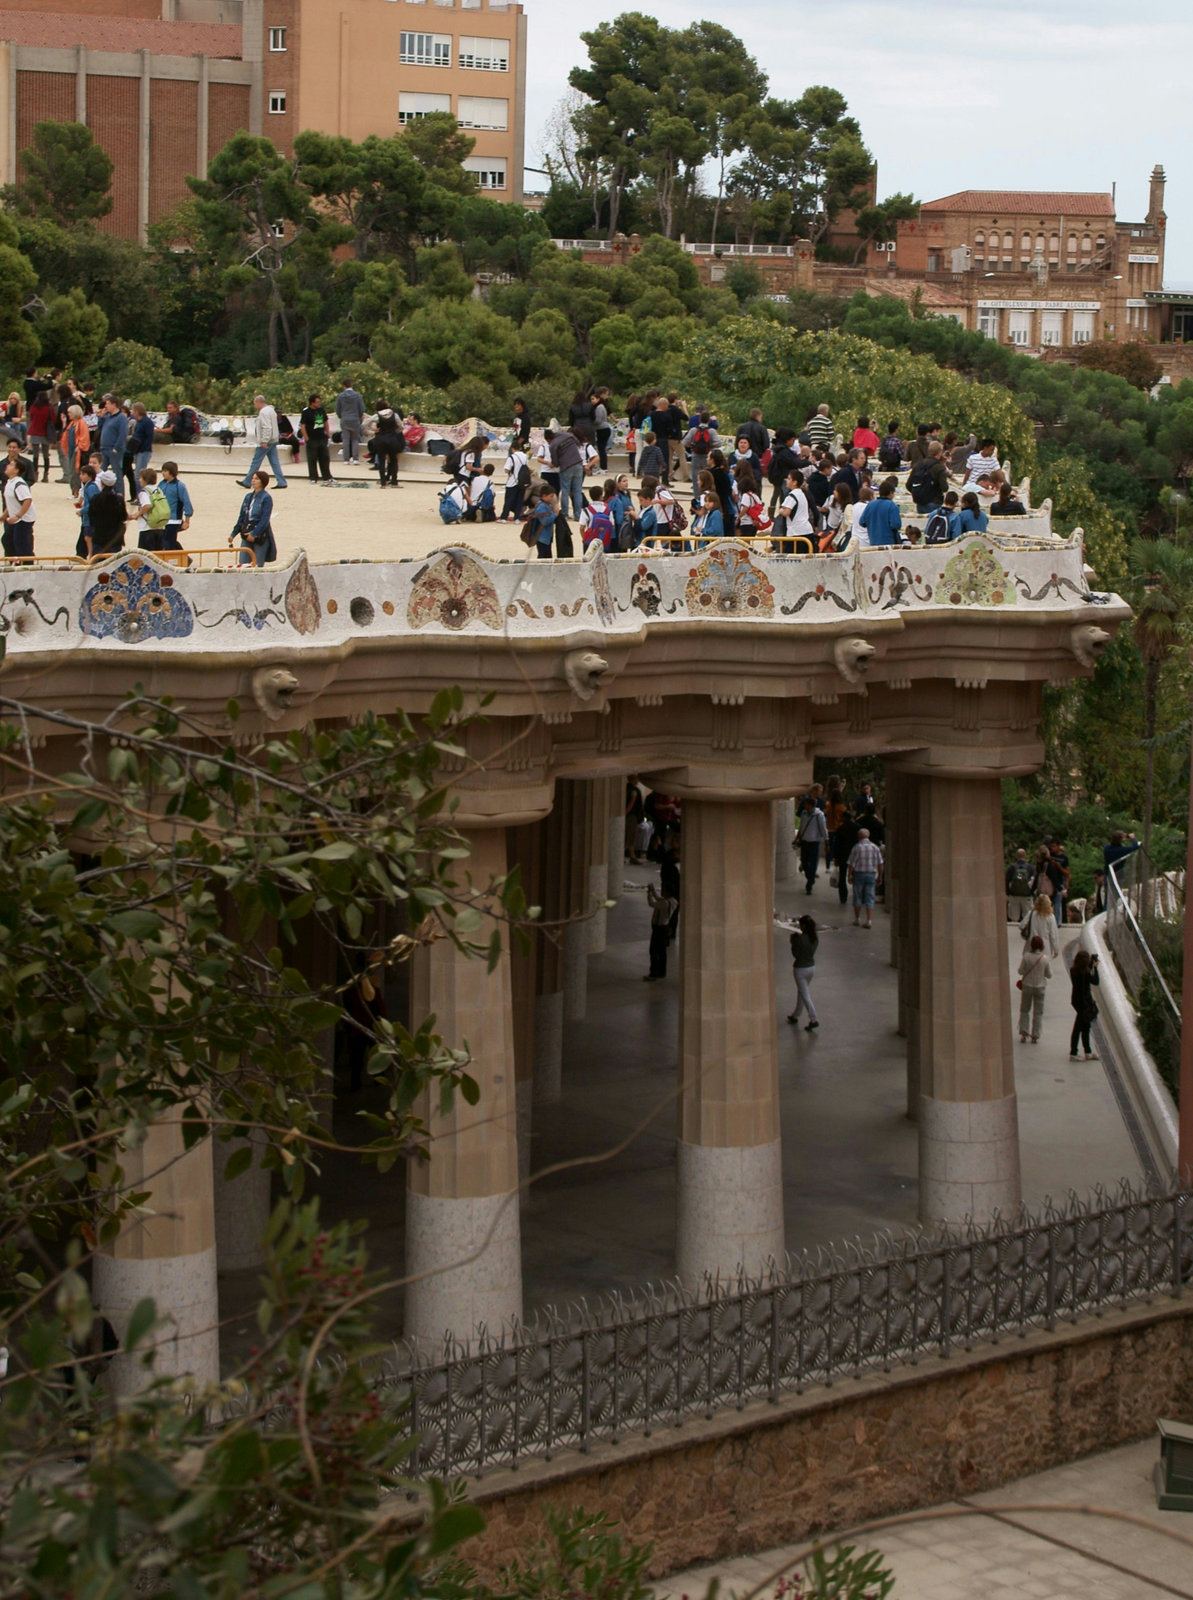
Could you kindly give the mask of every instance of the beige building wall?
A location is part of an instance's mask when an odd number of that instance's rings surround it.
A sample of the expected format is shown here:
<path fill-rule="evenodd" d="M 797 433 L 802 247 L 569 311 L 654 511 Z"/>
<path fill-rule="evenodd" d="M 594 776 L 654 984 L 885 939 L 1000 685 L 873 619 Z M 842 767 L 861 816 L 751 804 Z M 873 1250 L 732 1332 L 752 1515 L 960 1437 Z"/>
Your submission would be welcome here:
<path fill-rule="evenodd" d="M 492 0 L 453 0 L 265 0 L 264 133 L 284 147 L 300 129 L 311 128 L 360 140 L 370 134 L 388 136 L 411 118 L 439 109 L 454 113 L 476 145 L 468 164 L 480 173 L 482 191 L 500 199 L 521 202 L 524 154 L 526 18 L 520 6 Z M 271 48 L 271 29 L 286 28 L 285 51 Z M 284 109 L 270 96 L 285 93 Z"/>

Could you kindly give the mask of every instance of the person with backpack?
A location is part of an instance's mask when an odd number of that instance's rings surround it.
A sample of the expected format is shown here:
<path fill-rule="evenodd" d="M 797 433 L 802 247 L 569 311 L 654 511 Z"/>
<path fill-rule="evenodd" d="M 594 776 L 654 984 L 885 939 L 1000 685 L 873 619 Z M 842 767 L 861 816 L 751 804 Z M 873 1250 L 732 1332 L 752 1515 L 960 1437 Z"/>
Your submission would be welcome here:
<path fill-rule="evenodd" d="M 612 515 L 605 501 L 605 490 L 595 486 L 590 492 L 589 500 L 582 511 L 579 523 L 583 548 L 587 550 L 590 544 L 599 541 L 606 551 L 613 549 L 615 528 Z"/>
<path fill-rule="evenodd" d="M 398 487 L 399 458 L 406 448 L 406 442 L 400 418 L 390 406 L 383 405 L 378 409 L 376 430 L 370 443 L 372 454 L 379 469 L 379 487 L 391 486 Z"/>
<path fill-rule="evenodd" d="M 738 495 L 738 501 L 735 527 L 736 533 L 754 536 L 765 535 L 771 531 L 773 524 L 758 489 L 757 481 L 748 466 L 739 466 L 734 474 Z"/>
<path fill-rule="evenodd" d="M 505 462 L 506 478 L 502 510 L 499 521 L 520 520 L 524 503 L 531 481 L 531 474 L 528 456 L 520 436 L 515 436 L 510 445 Z"/>
<path fill-rule="evenodd" d="M 812 796 L 808 795 L 802 800 L 794 844 L 798 851 L 800 859 L 800 872 L 805 880 L 807 894 L 812 894 L 819 869 L 825 843 L 829 836 L 825 817 Z"/>
<path fill-rule="evenodd" d="M 902 465 L 904 454 L 904 447 L 899 434 L 899 424 L 897 419 L 893 419 L 888 422 L 888 431 L 879 444 L 878 451 L 879 464 L 886 472 L 898 471 Z"/>
<path fill-rule="evenodd" d="M 538 559 L 550 559 L 552 554 L 552 542 L 559 513 L 559 502 L 557 493 L 552 487 L 544 487 L 539 498 L 530 511 L 528 522 Z"/>
<path fill-rule="evenodd" d="M 813 554 L 816 548 L 815 531 L 812 524 L 809 503 L 798 465 L 793 465 L 789 470 L 783 499 L 773 529 L 775 548 L 781 554 Z"/>
<path fill-rule="evenodd" d="M 961 536 L 961 521 L 959 507 L 959 497 L 955 491 L 951 490 L 945 494 L 943 505 L 930 512 L 923 528 L 923 541 L 925 545 L 937 545 L 953 541 Z"/>
<path fill-rule="evenodd" d="M 655 498 L 655 481 L 647 478 L 638 491 L 638 507 L 631 506 L 627 514 L 629 541 L 627 548 L 635 549 L 644 541 L 652 538 L 661 532 Z"/>
<path fill-rule="evenodd" d="M 710 413 L 702 410 L 694 424 L 682 438 L 681 446 L 691 452 L 691 478 L 694 497 L 698 493 L 698 473 L 707 467 L 709 454 L 715 448 L 719 447 L 721 442 L 712 424 Z"/>
<path fill-rule="evenodd" d="M 927 448 L 926 454 L 912 468 L 907 479 L 907 491 L 918 513 L 926 516 L 942 505 L 949 486 L 947 471 L 943 458 L 943 446 L 934 440 Z"/>
<path fill-rule="evenodd" d="M 632 506 L 628 475 L 622 474 L 616 479 L 607 479 L 604 485 L 604 501 L 614 525 L 614 548 L 620 551 L 628 548 L 628 544 L 623 543 L 623 537 L 629 530 L 627 520 L 628 514 Z"/>
<path fill-rule="evenodd" d="M 494 467 L 492 463 L 486 463 L 480 471 L 474 474 L 468 487 L 467 496 L 468 504 L 462 519 L 473 523 L 480 522 L 488 523 L 496 521 L 495 498 L 492 482 Z"/>
<path fill-rule="evenodd" d="M 686 514 L 668 485 L 648 480 L 643 480 L 643 488 L 652 488 L 659 532 L 669 534 L 679 535 L 687 529 L 688 523 Z"/>
<path fill-rule="evenodd" d="M 839 553 L 847 547 L 850 541 L 854 511 L 854 506 L 847 484 L 840 484 L 832 493 L 823 514 L 823 522 L 819 547 L 821 553 Z"/>
<path fill-rule="evenodd" d="M 1007 921 L 1019 924 L 1029 913 L 1032 907 L 1035 878 L 1035 869 L 1024 848 L 1019 848 L 1006 870 L 1005 881 L 1005 891 L 1007 899 Z"/>
<path fill-rule="evenodd" d="M 715 490 L 710 489 L 704 492 L 701 511 L 695 518 L 692 527 L 693 539 L 711 542 L 724 536 L 724 525 L 721 502 Z"/>
<path fill-rule="evenodd" d="M 772 488 L 769 509 L 772 518 L 781 499 L 785 493 L 788 475 L 793 468 L 798 470 L 799 459 L 793 447 L 795 436 L 790 428 L 779 428 L 775 432 L 769 460 L 766 466 L 766 477 Z"/>
<path fill-rule="evenodd" d="M 139 514 L 137 524 L 139 549 L 150 551 L 161 551 L 163 532 L 169 522 L 171 514 L 169 503 L 158 484 L 156 471 L 151 467 L 144 467 L 138 474 L 139 487 L 136 502 Z"/>
<path fill-rule="evenodd" d="M 441 521 L 448 526 L 463 520 L 468 504 L 468 493 L 464 484 L 456 480 L 440 493 L 438 501 L 438 510 Z"/>
<path fill-rule="evenodd" d="M 194 510 L 186 485 L 179 479 L 177 462 L 168 461 L 163 464 L 161 471 L 161 492 L 169 507 L 169 517 L 161 532 L 159 550 L 181 550 L 179 534 L 189 529 Z"/>

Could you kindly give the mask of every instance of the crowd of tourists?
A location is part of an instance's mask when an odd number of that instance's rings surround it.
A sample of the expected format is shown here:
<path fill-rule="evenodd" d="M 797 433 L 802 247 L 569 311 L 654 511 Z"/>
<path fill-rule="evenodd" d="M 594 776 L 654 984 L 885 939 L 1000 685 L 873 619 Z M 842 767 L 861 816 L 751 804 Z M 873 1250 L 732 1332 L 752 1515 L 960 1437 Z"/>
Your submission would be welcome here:
<path fill-rule="evenodd" d="M 799 427 L 768 427 L 758 407 L 727 431 L 706 405 L 687 412 L 676 393 L 631 395 L 626 410 L 628 472 L 609 473 L 609 448 L 615 425 L 608 388 L 596 388 L 576 394 L 566 427 L 552 424 L 534 445 L 526 402 L 515 401 L 510 441 L 501 469 L 484 459 L 489 440 L 479 434 L 446 457 L 442 467 L 452 480 L 439 497 L 442 521 L 499 521 L 520 523 L 522 540 L 543 558 L 576 554 L 575 530 L 584 549 L 598 539 L 606 550 L 628 551 L 655 540 L 687 549 L 720 537 L 764 538 L 778 554 L 835 553 L 863 545 L 942 544 L 987 529 L 991 517 L 1023 516 L 1027 510 L 1000 467 L 996 440 L 945 434 L 940 424 L 922 421 L 906 444 L 894 418 L 881 437 L 864 414 L 845 435 L 824 403 Z M 896 496 L 902 483 L 915 513 L 906 523 Z"/>
<path fill-rule="evenodd" d="M 855 928 L 871 930 L 876 902 L 884 898 L 886 827 L 882 806 L 873 784 L 865 781 L 851 799 L 840 776 L 832 776 L 797 799 L 792 843 L 806 895 L 812 895 L 821 871 L 826 869 L 841 906 L 851 904 Z M 1025 847 L 1017 848 L 1005 872 L 1007 921 L 1017 924 L 1024 945 L 1017 979 L 1019 1036 L 1022 1044 L 1040 1042 L 1047 987 L 1062 959 L 1059 929 L 1070 903 L 1071 866 L 1062 838 L 1050 837 L 1031 855 Z M 658 864 L 659 883 L 647 885 L 651 919 L 648 982 L 666 979 L 668 951 L 678 932 L 681 898 L 682 799 L 650 790 L 635 773 L 626 780 L 624 812 L 624 860 L 629 865 Z M 1070 1060 L 1097 1061 L 1090 1034 L 1097 1017 L 1098 957 L 1079 948 L 1069 969 L 1073 1023 L 1070 1044 Z M 812 995 L 819 936 L 816 920 L 806 913 L 798 917 L 789 936 L 797 1001 L 787 1020 L 815 1032 L 821 1025 Z M 1105 909 L 1105 883 L 1113 867 L 1140 848 L 1136 835 L 1117 830 L 1103 849 L 1103 866 L 1096 871 L 1092 906 L 1076 904 L 1075 911 L 1096 913 Z"/>

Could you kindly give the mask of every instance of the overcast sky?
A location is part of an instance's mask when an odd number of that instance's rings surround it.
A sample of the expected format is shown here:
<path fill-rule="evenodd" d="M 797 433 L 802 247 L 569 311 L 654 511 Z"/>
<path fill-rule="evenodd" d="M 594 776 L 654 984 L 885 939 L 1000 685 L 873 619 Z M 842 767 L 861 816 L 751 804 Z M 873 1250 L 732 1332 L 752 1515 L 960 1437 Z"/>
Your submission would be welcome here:
<path fill-rule="evenodd" d="M 1117 182 L 1117 216 L 1137 221 L 1146 213 L 1148 175 L 1157 161 L 1168 171 L 1166 282 L 1193 282 L 1193 172 L 1189 163 L 1193 112 L 1187 77 L 1193 54 L 1193 7 L 1188 0 L 1150 0 L 1146 6 L 1103 0 L 921 0 L 900 8 L 888 0 L 835 0 L 829 7 L 797 6 L 790 0 L 755 0 L 706 12 L 685 0 L 657 0 L 645 9 L 667 26 L 682 27 L 703 14 L 739 28 L 745 45 L 770 73 L 770 94 L 793 99 L 812 83 L 830 84 L 844 94 L 878 163 L 879 194 L 908 190 L 924 201 L 968 187 L 1107 191 Z M 524 0 L 529 30 L 527 162 L 539 166 L 544 121 L 566 88 L 569 68 L 586 57 L 579 33 L 636 7 L 597 0 Z M 529 174 L 528 188 L 547 181 Z"/>

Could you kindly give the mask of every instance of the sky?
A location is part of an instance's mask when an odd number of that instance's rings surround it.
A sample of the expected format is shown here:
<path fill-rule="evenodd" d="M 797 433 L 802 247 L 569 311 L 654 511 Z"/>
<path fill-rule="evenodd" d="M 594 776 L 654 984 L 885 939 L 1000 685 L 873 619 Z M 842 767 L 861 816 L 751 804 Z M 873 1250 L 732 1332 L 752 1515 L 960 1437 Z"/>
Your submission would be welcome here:
<path fill-rule="evenodd" d="M 843 92 L 877 161 L 879 196 L 903 190 L 927 201 L 967 188 L 1107 191 L 1116 183 L 1119 220 L 1141 220 L 1146 212 L 1149 174 L 1158 161 L 1168 172 L 1165 282 L 1193 284 L 1193 100 L 1187 86 L 1188 64 L 1193 57 L 1193 7 L 1188 0 L 1151 0 L 1139 9 L 1116 0 L 926 0 L 898 8 L 892 0 L 836 0 L 828 8 L 766 0 L 704 10 L 684 0 L 608 4 L 603 0 L 522 0 L 528 17 L 527 164 L 540 166 L 544 123 L 566 88 L 569 68 L 587 58 L 579 34 L 632 8 L 647 11 L 665 25 L 679 29 L 702 15 L 739 29 L 744 44 L 769 73 L 771 96 L 794 99 L 810 84 L 827 84 Z M 546 187 L 546 179 L 528 172 L 527 188 Z"/>

